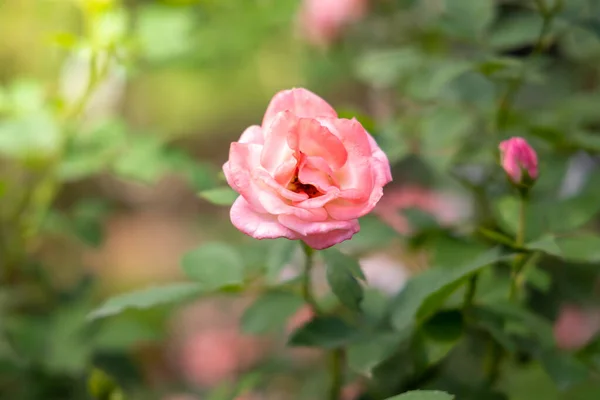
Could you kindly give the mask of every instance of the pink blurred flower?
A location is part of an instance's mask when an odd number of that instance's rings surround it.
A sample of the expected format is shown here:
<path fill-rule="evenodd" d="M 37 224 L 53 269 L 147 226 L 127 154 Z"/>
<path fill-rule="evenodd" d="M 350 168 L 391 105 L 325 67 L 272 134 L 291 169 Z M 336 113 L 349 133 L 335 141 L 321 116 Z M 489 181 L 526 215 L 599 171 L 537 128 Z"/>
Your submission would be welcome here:
<path fill-rule="evenodd" d="M 585 310 L 577 306 L 567 305 L 561 308 L 557 319 L 554 325 L 554 336 L 558 347 L 565 350 L 576 350 L 587 345 L 594 336 L 600 332 L 600 310 Z"/>
<path fill-rule="evenodd" d="M 230 379 L 234 378 L 237 373 L 248 368 L 258 361 L 262 354 L 261 342 L 257 339 L 242 335 L 233 329 L 214 329 L 198 333 L 188 338 L 182 346 L 180 356 L 180 367 L 186 379 L 199 386 L 209 387 Z"/>
<path fill-rule="evenodd" d="M 286 327 L 286 333 L 290 334 L 297 329 L 301 327 L 310 321 L 315 315 L 313 310 L 307 305 L 299 309 L 290 319 Z"/>
<path fill-rule="evenodd" d="M 363 18 L 367 10 L 367 0 L 304 0 L 300 9 L 299 18 L 300 25 L 303 36 L 311 43 L 318 46 L 326 46 L 337 38 L 346 26 Z"/>
<path fill-rule="evenodd" d="M 273 97 L 265 113 L 262 126 L 250 126 L 237 141 L 231 144 L 228 162 L 224 164 L 223 169 L 229 185 L 240 194 L 230 210 L 231 222 L 241 231 L 257 239 L 285 237 L 294 240 L 301 240 L 315 249 L 324 249 L 351 238 L 359 229 L 358 218 L 370 212 L 383 195 L 383 188 L 392 178 L 388 159 L 371 136 L 358 121 L 338 118 L 336 112 L 325 100 L 305 89 L 293 89 L 280 92 Z"/>
<path fill-rule="evenodd" d="M 467 204 L 461 199 L 453 197 L 449 195 L 442 194 L 423 188 L 416 186 L 408 186 L 404 187 L 397 187 L 385 192 L 387 194 L 377 206 L 374 211 L 382 220 L 396 230 L 400 234 L 409 234 L 411 229 L 408 219 L 400 211 L 404 209 L 416 208 L 432 215 L 442 224 L 450 224 L 463 217 L 467 212 Z"/>
<path fill-rule="evenodd" d="M 522 184 L 524 170 L 531 179 L 537 179 L 538 175 L 538 163 L 537 154 L 524 138 L 514 137 L 500 143 L 499 147 L 501 154 L 501 165 L 512 182 L 516 184 Z"/>

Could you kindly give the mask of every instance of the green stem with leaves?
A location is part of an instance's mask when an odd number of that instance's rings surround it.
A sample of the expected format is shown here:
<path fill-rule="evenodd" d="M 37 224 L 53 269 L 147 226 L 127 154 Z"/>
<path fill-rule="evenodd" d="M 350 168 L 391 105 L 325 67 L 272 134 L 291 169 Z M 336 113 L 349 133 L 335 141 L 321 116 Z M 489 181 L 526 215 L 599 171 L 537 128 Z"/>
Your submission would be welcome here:
<path fill-rule="evenodd" d="M 520 191 L 519 200 L 519 206 L 518 227 L 515 240 L 517 248 L 522 249 L 524 245 L 525 239 L 528 197 L 526 192 Z M 512 301 L 517 301 L 522 272 L 527 259 L 525 254 L 519 254 L 515 260 L 512 266 L 510 291 L 509 298 Z"/>
<path fill-rule="evenodd" d="M 527 69 L 528 63 L 525 63 L 521 69 L 520 74 L 508 84 L 506 91 L 499 102 L 496 124 L 499 130 L 505 129 L 507 124 L 509 115 L 515 98 L 524 82 L 527 74 Z M 563 0 L 557 0 L 552 8 L 548 9 L 543 0 L 535 0 L 534 3 L 542 18 L 542 26 L 533 49 L 528 59 L 533 59 L 542 53 L 544 49 L 546 37 L 550 31 L 555 16 L 559 13 L 563 6 Z"/>
<path fill-rule="evenodd" d="M 340 348 L 329 351 L 328 357 L 329 361 L 328 366 L 331 381 L 328 394 L 328 400 L 340 400 L 343 382 L 343 374 L 344 350 Z M 302 247 L 305 255 L 304 272 L 303 270 L 301 291 L 305 302 L 310 306 L 315 315 L 323 315 L 323 311 L 318 304 L 312 292 L 312 282 L 311 275 L 314 264 L 314 250 L 303 242 Z"/>

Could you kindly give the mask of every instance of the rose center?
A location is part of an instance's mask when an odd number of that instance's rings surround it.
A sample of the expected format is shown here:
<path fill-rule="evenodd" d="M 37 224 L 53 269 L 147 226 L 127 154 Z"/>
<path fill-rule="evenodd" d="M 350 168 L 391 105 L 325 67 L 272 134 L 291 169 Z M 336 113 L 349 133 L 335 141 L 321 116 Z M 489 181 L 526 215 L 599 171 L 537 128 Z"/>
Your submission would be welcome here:
<path fill-rule="evenodd" d="M 323 195 L 314 185 L 309 184 L 305 184 L 299 181 L 297 171 L 287 187 L 287 189 L 297 193 L 305 193 L 311 198 L 317 197 Z"/>

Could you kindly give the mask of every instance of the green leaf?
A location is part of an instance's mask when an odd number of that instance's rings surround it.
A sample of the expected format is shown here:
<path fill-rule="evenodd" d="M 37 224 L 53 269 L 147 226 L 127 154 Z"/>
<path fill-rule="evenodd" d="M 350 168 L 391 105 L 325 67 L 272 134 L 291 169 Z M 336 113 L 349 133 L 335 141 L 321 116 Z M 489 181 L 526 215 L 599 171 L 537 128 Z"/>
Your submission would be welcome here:
<path fill-rule="evenodd" d="M 538 290 L 542 292 L 546 293 L 550 290 L 552 282 L 552 278 L 550 274 L 546 271 L 540 268 L 534 266 L 533 268 L 527 268 L 524 272 L 524 277 L 527 283 Z"/>
<path fill-rule="evenodd" d="M 460 286 L 472 274 L 477 272 L 487 265 L 506 259 L 508 255 L 503 255 L 499 249 L 493 249 L 482 254 L 471 262 L 457 268 L 433 268 L 409 280 L 405 287 L 391 303 L 391 317 L 393 326 L 398 330 L 402 330 L 420 321 L 424 320 L 439 308 L 452 292 Z"/>
<path fill-rule="evenodd" d="M 283 238 L 272 240 L 268 248 L 266 263 L 266 267 L 267 279 L 271 282 L 278 282 L 282 270 L 291 260 L 298 246 L 298 241 Z"/>
<path fill-rule="evenodd" d="M 600 236 L 592 233 L 581 233 L 581 234 L 559 237 L 548 235 L 527 245 L 526 248 L 533 250 L 540 250 L 547 254 L 555 256 L 571 262 L 590 263 L 596 263 L 600 261 Z"/>
<path fill-rule="evenodd" d="M 512 325 L 513 329 L 517 327 L 518 331 L 513 331 L 516 335 L 529 337 L 535 339 L 540 348 L 544 349 L 553 348 L 555 344 L 552 324 L 547 320 L 523 307 L 504 301 L 497 301 L 480 308 L 484 311 L 482 312 L 498 316 L 507 324 Z"/>
<path fill-rule="evenodd" d="M 581 362 L 571 355 L 562 353 L 552 350 L 542 354 L 540 360 L 545 370 L 555 383 L 561 390 L 565 390 L 573 386 L 586 380 L 590 374 L 587 367 Z"/>
<path fill-rule="evenodd" d="M 333 248 L 321 252 L 326 263 L 326 272 L 327 280 L 333 292 L 343 304 L 352 309 L 358 310 L 363 297 L 363 289 L 357 279 L 365 279 L 364 275 L 357 261 Z"/>
<path fill-rule="evenodd" d="M 557 238 L 557 242 L 558 246 L 561 250 L 561 254 L 564 259 L 571 262 L 594 263 L 600 262 L 600 236 L 590 233 L 568 236 Z"/>
<path fill-rule="evenodd" d="M 194 26 L 193 16 L 187 9 L 181 8 L 168 7 L 159 5 L 145 6 L 140 11 L 139 20 L 137 24 L 137 34 L 144 56 L 153 61 L 159 61 L 164 60 L 185 54 L 191 48 L 193 35 L 192 30 Z"/>
<path fill-rule="evenodd" d="M 436 341 L 445 342 L 450 342 L 458 340 L 462 335 L 464 328 L 463 314 L 457 310 L 445 310 L 437 313 L 423 325 L 423 331 L 426 336 Z"/>
<path fill-rule="evenodd" d="M 357 234 L 353 236 L 352 240 L 346 241 L 336 246 L 338 248 L 352 255 L 369 252 L 378 249 L 384 248 L 390 244 L 399 234 L 391 227 L 374 215 L 368 215 L 359 219 L 360 226 L 360 230 Z"/>
<path fill-rule="evenodd" d="M 444 0 L 445 10 L 443 24 L 450 32 L 466 38 L 478 37 L 490 24 L 494 20 L 496 4 L 494 0 Z"/>
<path fill-rule="evenodd" d="M 499 23 L 494 29 L 490 38 L 490 43 L 493 48 L 500 50 L 515 48 L 534 43 L 538 36 L 542 25 L 542 17 L 537 13 L 523 13 L 512 15 Z"/>
<path fill-rule="evenodd" d="M 174 283 L 161 286 L 155 286 L 132 292 L 119 295 L 111 298 L 104 302 L 104 304 L 90 313 L 87 318 L 92 320 L 118 314 L 128 309 L 145 309 L 160 305 L 186 300 L 201 293 L 202 289 L 198 284 L 192 283 Z"/>
<path fill-rule="evenodd" d="M 185 254 L 181 261 L 182 269 L 189 278 L 199 283 L 207 290 L 217 290 L 226 287 L 239 285 L 243 283 L 244 279 L 244 261 L 234 248 L 224 243 L 208 243 L 200 247 Z"/>
<path fill-rule="evenodd" d="M 120 157 L 116 159 L 112 167 L 114 173 L 123 178 L 138 181 L 147 184 L 154 184 L 168 172 L 168 160 L 166 148 L 162 140 L 157 137 L 150 135 L 133 135 L 129 137 L 129 145 L 127 151 Z"/>
<path fill-rule="evenodd" d="M 539 237 L 550 228 L 549 213 L 548 205 L 540 201 L 530 201 L 526 208 L 526 226 L 525 239 L 531 239 Z M 520 200 L 515 196 L 506 196 L 499 199 L 495 204 L 495 212 L 500 224 L 505 230 L 514 235 L 516 234 L 519 224 L 519 216 Z"/>
<path fill-rule="evenodd" d="M 356 337 L 357 331 L 342 320 L 335 317 L 317 317 L 295 331 L 290 338 L 288 344 L 292 346 L 312 347 L 316 347 L 328 349 L 332 349 L 344 347 Z"/>
<path fill-rule="evenodd" d="M 391 356 L 390 349 L 395 348 L 404 340 L 409 336 L 410 331 L 406 331 L 400 333 L 396 332 L 392 333 L 387 332 L 374 334 L 349 345 L 347 350 L 347 354 L 349 367 L 357 373 L 369 376 L 374 368 Z"/>
<path fill-rule="evenodd" d="M 556 238 L 552 235 L 546 235 L 541 238 L 525 245 L 525 248 L 532 250 L 538 250 L 551 255 L 559 256 L 563 253 L 557 243 Z"/>
<path fill-rule="evenodd" d="M 259 297 L 250 307 L 248 307 L 245 311 L 241 319 L 242 330 L 246 333 L 251 334 L 264 334 L 276 332 L 282 330 L 290 318 L 301 308 L 304 303 L 302 298 L 291 293 L 283 292 L 269 292 Z"/>
<path fill-rule="evenodd" d="M 367 53 L 358 59 L 356 66 L 356 72 L 358 77 L 364 81 L 376 87 L 383 88 L 392 86 L 399 81 L 407 77 L 418 68 L 422 61 L 423 57 L 420 51 L 409 47 L 399 49 L 383 50 L 374 50 Z"/>
<path fill-rule="evenodd" d="M 405 91 L 407 95 L 415 99 L 425 101 L 432 100 L 441 96 L 451 82 L 471 69 L 471 63 L 464 61 L 445 59 L 441 60 L 428 60 L 417 69 L 406 84 Z"/>
<path fill-rule="evenodd" d="M 415 391 L 412 391 L 396 396 L 386 399 L 387 400 L 453 400 L 454 396 L 444 392 L 438 391 L 426 391 L 419 390 Z"/>
<path fill-rule="evenodd" d="M 221 187 L 203 191 L 199 193 L 199 196 L 213 204 L 223 206 L 229 206 L 233 204 L 235 200 L 239 197 L 239 194 L 229 187 Z"/>

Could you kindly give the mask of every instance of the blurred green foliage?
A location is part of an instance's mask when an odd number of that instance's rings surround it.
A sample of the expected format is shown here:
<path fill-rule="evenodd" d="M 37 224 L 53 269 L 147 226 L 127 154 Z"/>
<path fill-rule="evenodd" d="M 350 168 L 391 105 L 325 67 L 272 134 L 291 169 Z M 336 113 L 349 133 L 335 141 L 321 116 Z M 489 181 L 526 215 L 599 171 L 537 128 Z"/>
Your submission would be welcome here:
<path fill-rule="evenodd" d="M 329 290 L 317 303 L 330 314 L 317 316 L 291 333 L 288 344 L 345 351 L 343 380 L 363 382 L 361 399 L 420 400 L 514 399 L 591 400 L 600 397 L 598 336 L 578 351 L 557 350 L 552 326 L 563 303 L 600 307 L 597 286 L 600 257 L 598 159 L 600 148 L 600 0 L 371 0 L 368 15 L 345 30 L 326 50 L 308 47 L 296 34 L 298 1 L 288 0 L 5 0 L 0 2 L 0 158 L 0 399 L 149 399 L 184 390 L 211 399 L 230 399 L 249 390 L 267 392 L 283 375 L 288 395 L 306 399 L 322 398 L 328 381 L 325 365 L 300 366 L 272 355 L 234 382 L 207 389 L 183 381 L 154 382 L 144 363 L 145 346 L 152 348 L 162 366 L 169 318 L 178 302 L 251 292 L 256 298 L 241 318 L 242 330 L 255 335 L 283 335 L 289 319 L 302 307 L 301 276 L 281 283 L 280 277 L 287 267 L 301 263 L 297 244 L 283 239 L 259 242 L 235 233 L 222 209 L 236 198 L 219 173 L 230 143 L 249 125 L 259 123 L 267 101 L 278 89 L 305 85 L 329 100 L 343 117 L 356 117 L 374 135 L 392 163 L 395 182 L 457 192 L 474 203 L 473 215 L 456 226 L 442 226 L 423 213 L 411 209 L 403 213 L 415 229 L 409 234 L 399 234 L 377 215 L 361 219 L 362 231 L 350 241 L 320 254 Z M 178 179 L 198 205 L 184 217 L 202 226 L 205 242 L 182 256 L 182 275 L 103 300 L 108 291 L 121 291 L 121 287 L 90 267 L 84 253 L 102 247 L 111 216 L 142 207 L 135 193 L 156 189 L 170 179 Z M 519 198 L 498 166 L 498 142 L 514 135 L 525 137 L 539 153 L 541 175 L 529 198 L 525 243 L 517 243 Z M 369 286 L 356 259 L 392 248 L 425 252 L 432 268 L 410 279 L 399 293 L 389 296 Z M 521 299 L 509 299 L 511 264 L 527 256 L 519 282 Z"/>

